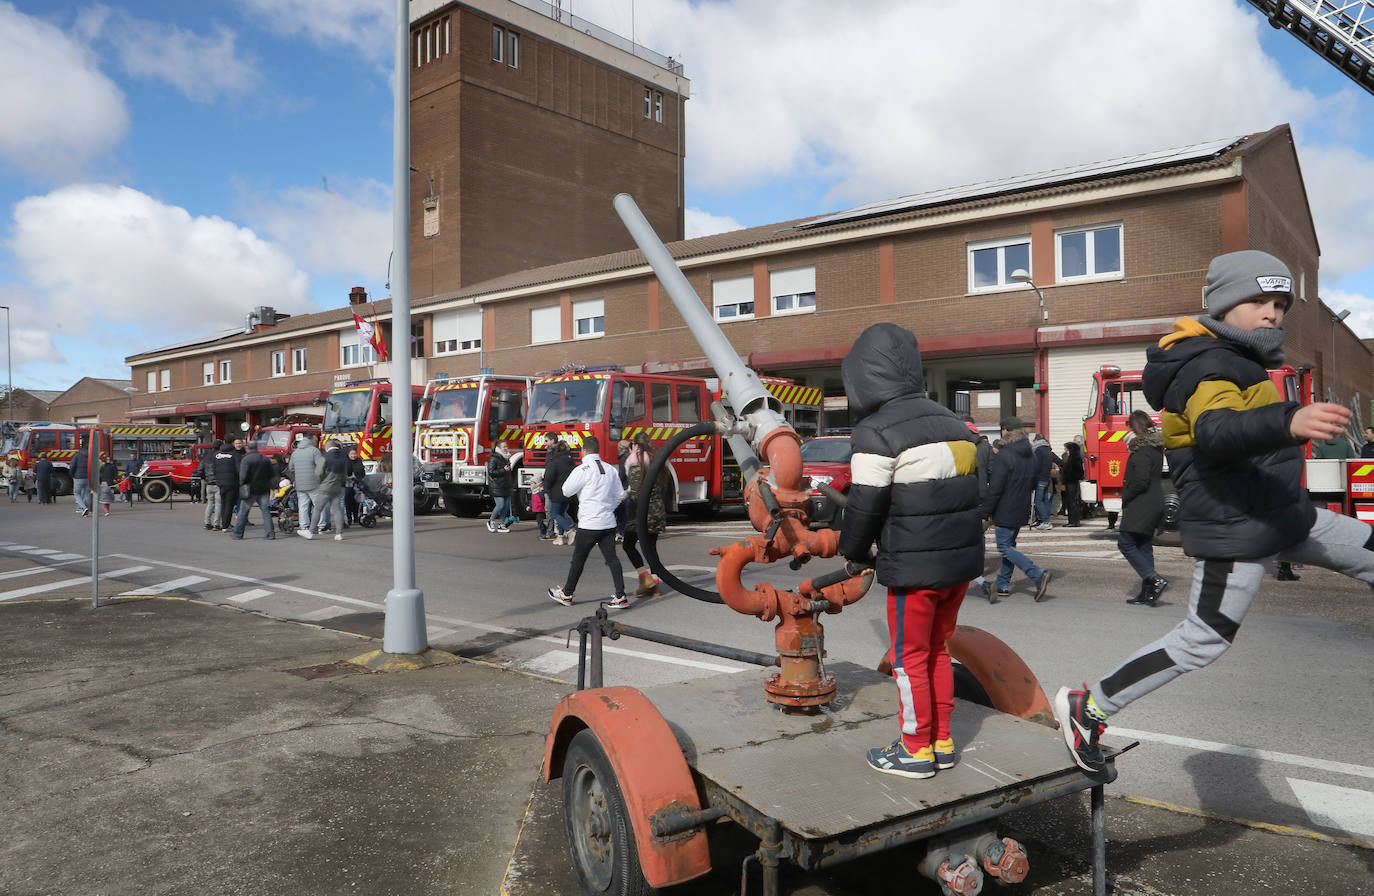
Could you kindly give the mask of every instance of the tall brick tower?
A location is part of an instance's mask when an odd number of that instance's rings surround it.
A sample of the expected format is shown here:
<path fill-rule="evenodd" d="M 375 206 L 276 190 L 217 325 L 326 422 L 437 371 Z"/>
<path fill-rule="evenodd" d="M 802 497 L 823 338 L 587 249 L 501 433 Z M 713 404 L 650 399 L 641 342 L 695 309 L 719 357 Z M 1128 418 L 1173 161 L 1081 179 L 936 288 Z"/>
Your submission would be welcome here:
<path fill-rule="evenodd" d="M 514 271 L 633 248 L 633 244 L 612 209 L 612 198 L 621 191 L 633 195 L 662 240 L 683 239 L 683 114 L 690 87 L 680 64 L 539 0 L 411 0 L 411 164 L 418 170 L 411 185 L 411 287 L 415 298 L 435 296 Z"/>

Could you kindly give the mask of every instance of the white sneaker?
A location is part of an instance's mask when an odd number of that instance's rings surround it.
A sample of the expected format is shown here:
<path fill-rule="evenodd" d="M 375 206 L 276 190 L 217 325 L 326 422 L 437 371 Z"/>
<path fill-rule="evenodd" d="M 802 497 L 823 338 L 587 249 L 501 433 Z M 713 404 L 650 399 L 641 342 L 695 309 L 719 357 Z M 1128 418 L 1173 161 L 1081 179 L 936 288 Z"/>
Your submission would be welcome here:
<path fill-rule="evenodd" d="M 342 541 L 343 537 L 341 533 L 339 533 L 334 535 L 334 540 L 337 541 Z"/>
<path fill-rule="evenodd" d="M 565 594 L 561 585 L 556 585 L 546 590 L 551 599 L 565 606 L 570 606 L 574 603 L 571 596 Z"/>
<path fill-rule="evenodd" d="M 306 539 L 313 539 L 315 536 L 312 530 L 308 529 L 298 529 L 297 532 L 298 535 Z"/>
<path fill-rule="evenodd" d="M 495 532 L 497 528 L 494 522 L 490 518 L 486 522 L 487 531 L 491 532 Z"/>
<path fill-rule="evenodd" d="M 505 525 L 503 525 L 495 529 L 495 532 L 503 534 L 508 533 L 511 531 L 509 527 Z"/>
<path fill-rule="evenodd" d="M 574 543 L 577 531 L 577 527 L 575 527 L 567 531 L 564 536 L 564 540 L 563 544 L 571 546 Z"/>
<path fill-rule="evenodd" d="M 629 608 L 630 603 L 625 595 L 620 595 L 611 599 L 603 604 L 607 609 L 617 610 Z"/>

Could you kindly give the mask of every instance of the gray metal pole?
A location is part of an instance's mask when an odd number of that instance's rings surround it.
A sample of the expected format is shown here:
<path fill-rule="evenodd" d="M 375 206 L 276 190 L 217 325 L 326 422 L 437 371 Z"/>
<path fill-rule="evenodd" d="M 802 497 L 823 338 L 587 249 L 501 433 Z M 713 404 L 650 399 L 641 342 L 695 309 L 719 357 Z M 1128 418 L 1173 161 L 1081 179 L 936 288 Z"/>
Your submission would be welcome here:
<path fill-rule="evenodd" d="M 399 260 L 392 282 L 393 355 L 392 360 L 393 427 L 392 446 L 393 482 L 393 588 L 386 594 L 383 651 L 393 654 L 418 654 L 427 648 L 423 594 L 415 585 L 411 378 L 410 353 L 411 312 L 410 308 L 409 247 L 410 219 L 409 0 L 396 0 L 395 41 L 393 167 L 393 253 Z"/>
<path fill-rule="evenodd" d="M 9 306 L 2 306 L 6 312 L 7 352 L 7 384 L 9 411 L 9 422 L 13 425 L 13 397 L 11 335 L 11 311 Z"/>

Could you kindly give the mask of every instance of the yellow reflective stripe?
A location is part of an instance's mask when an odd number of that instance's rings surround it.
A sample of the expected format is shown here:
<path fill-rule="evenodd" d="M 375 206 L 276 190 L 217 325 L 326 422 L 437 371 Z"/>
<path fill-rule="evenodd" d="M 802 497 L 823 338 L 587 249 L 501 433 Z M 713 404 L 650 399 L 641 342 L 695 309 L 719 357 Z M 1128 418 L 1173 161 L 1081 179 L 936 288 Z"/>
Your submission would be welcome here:
<path fill-rule="evenodd" d="M 1360 466 L 1354 471 L 1353 475 L 1358 476 L 1366 476 L 1372 471 L 1374 471 L 1374 464 L 1365 464 Z"/>
<path fill-rule="evenodd" d="M 1106 441 L 1111 442 L 1120 442 L 1125 438 L 1126 432 L 1124 431 L 1118 431 L 1112 433 Z"/>

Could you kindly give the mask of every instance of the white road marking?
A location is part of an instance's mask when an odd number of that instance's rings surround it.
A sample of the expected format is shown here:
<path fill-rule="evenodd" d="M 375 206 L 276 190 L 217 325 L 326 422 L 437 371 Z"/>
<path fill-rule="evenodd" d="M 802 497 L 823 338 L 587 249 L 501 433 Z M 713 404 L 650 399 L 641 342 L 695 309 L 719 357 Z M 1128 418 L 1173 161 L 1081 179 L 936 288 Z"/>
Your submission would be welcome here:
<path fill-rule="evenodd" d="M 61 553 L 59 554 L 55 554 L 46 559 L 52 560 L 67 561 L 81 559 L 89 559 L 82 555 L 69 553 Z"/>
<path fill-rule="evenodd" d="M 666 567 L 670 572 L 696 572 L 714 575 L 716 571 L 716 567 L 712 566 L 702 566 L 678 564 L 674 564 Z"/>
<path fill-rule="evenodd" d="M 0 580 L 38 574 L 54 569 L 58 566 L 67 565 L 78 560 L 83 560 L 88 559 L 78 556 L 73 556 L 72 559 L 58 563 L 41 566 L 37 566 L 26 569 L 0 573 Z"/>
<path fill-rule="evenodd" d="M 576 651 L 570 650 L 554 650 L 526 662 L 520 664 L 522 668 L 541 674 L 554 676 L 576 667 L 578 663 L 578 657 Z"/>
<path fill-rule="evenodd" d="M 5 545 L 7 550 L 18 552 L 22 552 L 33 548 L 37 546 L 8 543 Z"/>
<path fill-rule="evenodd" d="M 117 596 L 142 596 L 162 594 L 181 588 L 187 587 L 209 581 L 208 577 L 200 576 L 188 576 L 155 585 L 141 587 L 122 593 Z"/>
<path fill-rule="evenodd" d="M 274 592 L 264 589 L 254 589 L 230 596 L 226 599 L 239 603 L 247 603 L 263 597 L 270 596 Z"/>
<path fill-rule="evenodd" d="M 67 587 L 72 587 L 91 582 L 90 575 L 52 583 L 4 592 L 0 592 L 0 602 L 52 591 Z M 142 565 L 108 572 L 101 574 L 101 579 L 117 578 L 121 576 L 148 570 L 150 566 Z"/>
<path fill-rule="evenodd" d="M 344 615 L 350 615 L 352 611 L 341 607 L 331 606 L 326 607 L 303 614 L 300 618 L 310 621 L 320 621 Z"/>
<path fill-rule="evenodd" d="M 23 551 L 26 554 L 43 556 L 57 554 L 61 552 L 55 549 L 41 548 L 34 547 Z"/>
<path fill-rule="evenodd" d="M 1220 753 L 1316 769 L 1363 778 L 1374 779 L 1374 768 L 1318 758 L 1265 750 L 1229 744 L 1110 726 L 1106 733 L 1130 739 L 1160 743 L 1202 751 Z"/>
<path fill-rule="evenodd" d="M 240 583 L 267 586 L 276 589 L 320 598 L 327 601 L 350 604 L 375 609 L 383 609 L 383 603 L 376 601 L 370 601 L 294 586 L 257 578 L 185 565 L 175 564 L 155 559 L 143 558 L 125 554 L 111 554 L 110 556 L 145 563 L 156 564 L 174 569 L 180 569 L 197 573 L 202 573 Z"/>
<path fill-rule="evenodd" d="M 1315 824 L 1365 836 L 1374 836 L 1374 794 L 1366 791 L 1299 779 L 1286 779 L 1302 808 Z"/>

